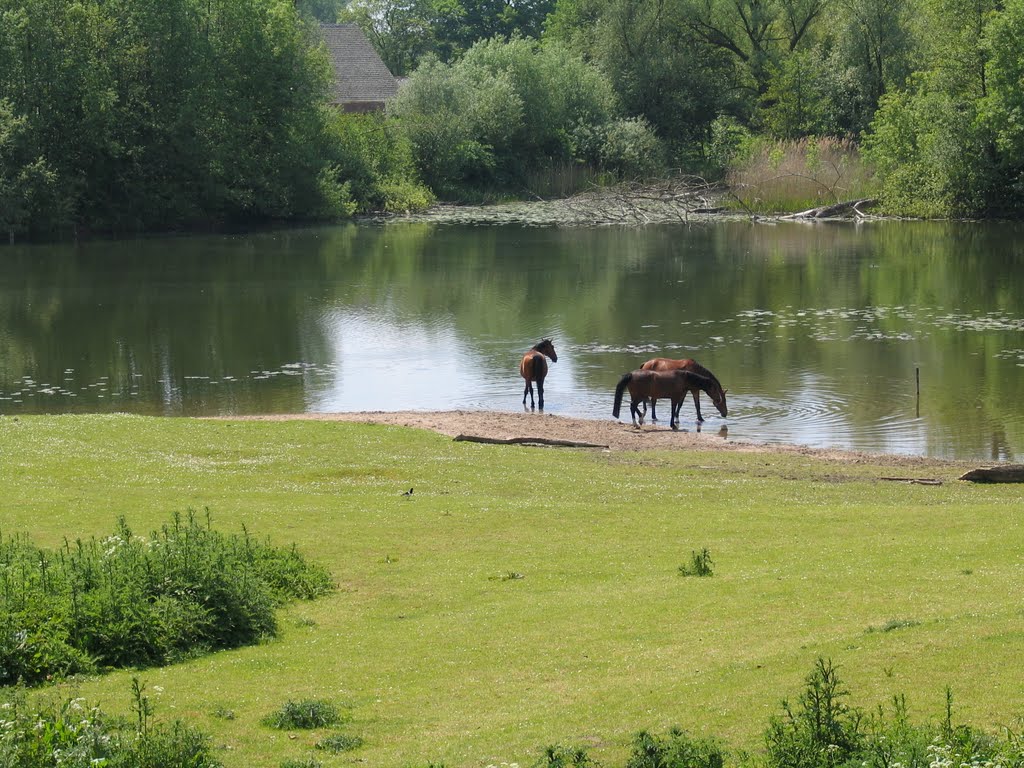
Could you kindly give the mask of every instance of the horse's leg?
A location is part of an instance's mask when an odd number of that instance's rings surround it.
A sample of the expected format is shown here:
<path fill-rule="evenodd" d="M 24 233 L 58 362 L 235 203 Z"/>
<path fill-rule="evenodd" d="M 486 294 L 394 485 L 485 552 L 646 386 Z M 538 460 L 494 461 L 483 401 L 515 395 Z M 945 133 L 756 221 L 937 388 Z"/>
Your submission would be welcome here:
<path fill-rule="evenodd" d="M 682 399 L 671 398 L 670 403 L 670 410 L 671 414 L 670 419 L 670 428 L 674 430 L 678 430 L 678 422 L 679 410 L 682 403 Z"/>
<path fill-rule="evenodd" d="M 538 401 L 539 405 L 539 410 L 544 411 L 544 391 L 543 386 L 544 378 L 538 378 L 537 381 Z"/>
<path fill-rule="evenodd" d="M 639 426 L 637 422 L 637 418 L 639 413 L 638 401 L 632 399 L 631 396 L 630 405 L 630 412 L 633 426 Z M 642 416 L 640 416 L 640 423 L 642 426 Z"/>
<path fill-rule="evenodd" d="M 534 407 L 534 399 L 533 384 L 531 379 L 527 379 L 526 386 L 524 391 L 523 404 L 525 406 L 527 393 L 529 394 L 530 400 L 530 408 L 533 409 Z"/>
<path fill-rule="evenodd" d="M 697 417 L 697 422 L 703 422 L 704 420 L 701 413 L 699 393 L 700 389 L 693 389 L 692 392 L 692 396 L 695 406 Z"/>
<path fill-rule="evenodd" d="M 656 416 L 655 406 L 658 399 L 652 396 L 650 401 L 651 403 L 651 421 L 652 423 L 658 420 Z"/>

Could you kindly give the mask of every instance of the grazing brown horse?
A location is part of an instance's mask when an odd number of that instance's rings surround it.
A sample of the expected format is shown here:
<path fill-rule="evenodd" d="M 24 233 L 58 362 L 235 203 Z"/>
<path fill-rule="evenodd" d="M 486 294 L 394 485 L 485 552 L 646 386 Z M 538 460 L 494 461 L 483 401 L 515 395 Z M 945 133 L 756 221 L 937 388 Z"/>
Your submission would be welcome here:
<path fill-rule="evenodd" d="M 612 415 L 618 419 L 624 391 L 628 388 L 630 395 L 630 413 L 635 426 L 643 424 L 644 414 L 640 412 L 640 406 L 648 398 L 669 397 L 671 402 L 671 412 L 670 425 L 672 429 L 678 429 L 678 415 L 680 407 L 687 393 L 695 388 L 702 389 L 710 394 L 710 389 L 714 386 L 711 378 L 685 370 L 657 371 L 639 369 L 623 375 L 616 387 Z"/>
<path fill-rule="evenodd" d="M 726 390 L 721 385 L 715 376 L 707 369 L 692 359 L 683 359 L 679 360 L 664 358 L 655 358 L 646 362 L 641 366 L 642 370 L 660 371 L 683 370 L 698 374 L 711 379 L 712 387 L 706 390 L 722 417 L 727 417 Z M 701 388 L 694 387 L 690 390 L 695 407 L 698 422 L 703 422 L 700 405 L 699 394 Z M 657 421 L 655 410 L 656 398 L 651 398 L 651 421 Z M 644 412 L 646 415 L 646 403 L 644 403 Z"/>
<path fill-rule="evenodd" d="M 527 393 L 530 397 L 530 408 L 534 408 L 533 382 L 536 381 L 540 411 L 544 409 L 544 395 L 543 384 L 548 370 L 548 366 L 544 356 L 549 357 L 552 362 L 557 362 L 557 356 L 551 340 L 543 339 L 523 355 L 520 365 L 520 374 L 526 381 L 523 398 L 523 405 L 525 406 Z"/>

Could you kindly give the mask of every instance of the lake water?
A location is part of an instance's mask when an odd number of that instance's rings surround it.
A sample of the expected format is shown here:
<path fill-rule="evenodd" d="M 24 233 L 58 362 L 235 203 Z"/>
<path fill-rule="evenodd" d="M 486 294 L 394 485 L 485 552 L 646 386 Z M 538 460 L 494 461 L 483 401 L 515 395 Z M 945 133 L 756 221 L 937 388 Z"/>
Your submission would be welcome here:
<path fill-rule="evenodd" d="M 365 224 L 231 236 L 174 237 L 128 241 L 0 247 L 0 414 L 124 411 L 168 415 L 463 409 L 522 410 L 519 355 L 543 336 L 553 337 L 559 357 L 545 385 L 547 413 L 611 420 L 612 391 L 620 376 L 653 356 L 697 358 L 728 387 L 729 417 L 723 420 L 705 397 L 703 430 L 732 439 L 958 458 L 1020 460 L 1024 447 L 1024 234 L 1018 225 L 905 222 L 846 224 L 752 223 L 736 221 L 701 225 L 662 225 L 639 229 L 445 225 L 428 223 Z M 681 429 L 698 428 L 690 401 L 682 409 Z"/>

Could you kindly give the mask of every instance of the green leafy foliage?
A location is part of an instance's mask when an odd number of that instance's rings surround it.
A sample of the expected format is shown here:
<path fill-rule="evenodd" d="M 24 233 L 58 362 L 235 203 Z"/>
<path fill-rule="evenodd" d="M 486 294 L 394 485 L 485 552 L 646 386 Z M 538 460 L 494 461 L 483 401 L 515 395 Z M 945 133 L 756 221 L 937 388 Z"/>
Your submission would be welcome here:
<path fill-rule="evenodd" d="M 666 736 L 660 736 L 644 731 L 636 735 L 630 756 L 626 764 L 626 768 L 722 768 L 725 760 L 725 752 L 716 742 L 706 739 L 694 739 L 678 728 L 672 728 Z"/>
<path fill-rule="evenodd" d="M 395 120 L 378 113 L 350 114 L 339 112 L 332 120 L 331 126 L 336 154 L 330 170 L 337 182 L 345 184 L 353 212 L 377 210 L 400 212 L 418 210 L 428 207 L 433 200 L 432 192 L 419 181 L 414 161 L 412 144 Z"/>
<path fill-rule="evenodd" d="M 818 768 L 842 765 L 863 746 L 862 713 L 845 702 L 849 693 L 841 684 L 835 667 L 830 660 L 819 658 L 812 673 L 806 678 L 805 688 L 794 707 L 787 700 L 782 703 L 783 715 L 772 719 L 766 734 L 768 765 L 774 768 Z"/>
<path fill-rule="evenodd" d="M 425 181 L 443 197 L 459 197 L 474 189 L 516 187 L 536 167 L 567 159 L 599 162 L 602 142 L 583 143 L 577 138 L 583 133 L 604 128 L 615 115 L 615 98 L 610 82 L 595 68 L 557 44 L 542 46 L 531 40 L 516 38 L 511 40 L 493 39 L 476 44 L 458 63 L 448 65 L 433 59 L 419 68 L 400 92 L 390 111 L 403 124 L 413 144 L 416 161 Z M 614 162 L 625 162 L 627 139 L 623 139 Z M 644 134 L 649 146 L 657 142 L 649 133 Z M 633 133 L 645 133 L 637 123 Z"/>
<path fill-rule="evenodd" d="M 262 722 L 269 727 L 283 730 L 312 729 L 336 725 L 343 720 L 337 707 L 329 702 L 316 699 L 306 699 L 297 701 L 289 700 L 277 710 L 266 717 Z"/>
<path fill-rule="evenodd" d="M 153 721 L 151 708 L 136 680 L 136 708 L 139 716 L 134 724 L 119 718 L 109 717 L 97 707 L 88 705 L 80 698 L 67 699 L 58 704 L 29 702 L 21 690 L 5 691 L 0 707 L 0 720 L 3 734 L 0 738 L 0 764 L 22 768 L 94 768 L 99 765 L 108 768 L 218 768 L 221 764 L 215 757 L 208 736 L 178 721 L 169 724 Z"/>
<path fill-rule="evenodd" d="M 287 0 L 226 0 L 212 4 L 195 0 L 85 0 L 77 4 L 45 0 L 0 0 L 0 124 L 13 165 L 0 173 L 0 187 L 18 183 L 17 206 L 0 190 L 0 219 L 22 233 L 77 227 L 117 231 L 188 226 L 199 222 L 281 218 L 341 213 L 330 206 L 337 198 L 325 193 L 321 174 L 328 146 L 326 95 L 330 72 L 314 27 Z M 41 204 L 44 191 L 52 199 Z"/>
<path fill-rule="evenodd" d="M 333 753 L 338 753 L 351 751 L 357 749 L 363 745 L 364 741 L 361 737 L 347 734 L 336 733 L 327 736 L 317 741 L 314 748 Z"/>
<path fill-rule="evenodd" d="M 709 577 L 713 575 L 713 562 L 707 548 L 703 548 L 699 552 L 695 550 L 691 553 L 691 559 L 689 563 L 679 566 L 679 573 L 683 576 Z"/>
<path fill-rule="evenodd" d="M 550 745 L 544 749 L 542 756 L 536 763 L 534 768 L 595 768 L 598 764 L 591 759 L 584 748 L 578 747 L 569 747 L 561 745 Z"/>
<path fill-rule="evenodd" d="M 52 678 L 102 668 L 162 664 L 206 651 L 251 643 L 276 631 L 275 607 L 287 599 L 317 597 L 333 588 L 325 570 L 309 563 L 294 549 L 280 550 L 245 536 L 227 536 L 201 524 L 191 512 L 185 521 L 176 515 L 173 523 L 152 534 L 148 540 L 135 536 L 122 519 L 116 533 L 102 540 L 68 543 L 55 553 L 38 549 L 22 538 L 0 541 L 0 684 L 36 684 Z"/>

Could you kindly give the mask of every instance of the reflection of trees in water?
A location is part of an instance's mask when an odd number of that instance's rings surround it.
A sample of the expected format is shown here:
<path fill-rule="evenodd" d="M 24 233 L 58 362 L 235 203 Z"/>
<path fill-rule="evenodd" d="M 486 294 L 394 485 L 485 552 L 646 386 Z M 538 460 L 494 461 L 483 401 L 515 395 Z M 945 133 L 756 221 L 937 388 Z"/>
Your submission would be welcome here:
<path fill-rule="evenodd" d="M 76 386 L 85 387 L 105 376 L 107 390 L 126 397 L 140 388 L 168 413 L 207 407 L 243 411 L 303 409 L 307 401 L 303 376 L 256 379 L 252 371 L 277 371 L 291 362 L 330 363 L 331 343 L 323 316 L 336 309 L 382 313 L 395 322 L 451 328 L 478 365 L 513 370 L 508 351 L 555 332 L 557 349 L 575 349 L 574 370 L 583 386 L 603 393 L 616 376 L 654 355 L 631 347 L 699 358 L 737 395 L 759 393 L 773 398 L 793 389 L 794 371 L 816 371 L 850 396 L 849 422 L 870 424 L 896 407 L 914 408 L 913 370 L 922 368 L 923 419 L 943 426 L 937 439 L 997 447 L 1022 444 L 1020 417 L 1006 418 L 1024 399 L 1017 361 L 999 353 L 1024 347 L 1019 329 L 990 324 L 972 331 L 971 320 L 997 313 L 1019 320 L 1024 314 L 1021 283 L 1002 278 L 1020 274 L 1024 256 L 1010 226 L 876 221 L 866 225 L 757 225 L 733 221 L 707 226 L 667 226 L 642 229 L 481 227 L 418 224 L 344 226 L 233 237 L 200 237 L 5 249 L 0 287 L 0 390 L 9 391 L 23 375 L 58 384 L 72 368 Z M 236 378 L 230 387 L 216 388 L 225 377 Z"/>
<path fill-rule="evenodd" d="M 948 430 L 946 439 L 976 443 L 999 422 L 999 408 L 1022 401 L 1021 380 L 1008 362 L 993 355 L 1021 344 L 1004 334 L 970 332 L 955 323 L 933 323 L 933 319 L 954 308 L 973 316 L 998 311 L 1019 319 L 1024 313 L 1020 284 L 988 277 L 1017 273 L 1024 257 L 1006 229 L 988 226 L 877 221 L 862 227 L 830 224 L 762 226 L 739 223 L 689 228 L 542 230 L 419 225 L 360 231 L 343 246 L 326 238 L 321 249 L 335 272 L 353 277 L 358 291 L 337 282 L 344 301 L 396 307 L 396 311 L 427 322 L 447 316 L 483 365 L 508 366 L 506 347 L 479 343 L 488 338 L 528 340 L 557 326 L 564 345 L 597 347 L 575 371 L 590 389 L 603 392 L 610 376 L 637 366 L 647 354 L 627 351 L 633 345 L 701 358 L 736 392 L 763 392 L 771 397 L 792 390 L 794 371 L 818 370 L 850 396 L 849 423 L 872 424 L 895 410 L 914 407 L 914 370 L 922 368 L 925 394 L 924 419 L 954 425 L 969 412 L 973 423 Z"/>
<path fill-rule="evenodd" d="M 0 318 L 9 347 L 0 376 L 0 388 L 10 392 L 24 375 L 77 392 L 78 398 L 57 399 L 72 409 L 140 403 L 134 410 L 176 413 L 223 409 L 258 410 L 261 397 L 295 410 L 303 407 L 301 386 L 255 386 L 248 379 L 251 370 L 273 369 L 316 352 L 301 335 L 308 330 L 306 297 L 320 289 L 320 267 L 293 248 L 287 236 L 250 238 L 189 238 L 22 249 L 4 262 L 4 272 L 22 282 L 24 289 L 0 292 Z M 35 404 L 42 409 L 55 399 L 40 398 Z M 231 386 L 215 388 L 230 376 Z"/>

